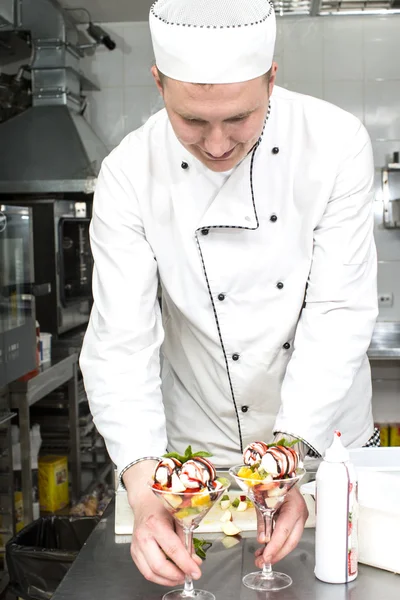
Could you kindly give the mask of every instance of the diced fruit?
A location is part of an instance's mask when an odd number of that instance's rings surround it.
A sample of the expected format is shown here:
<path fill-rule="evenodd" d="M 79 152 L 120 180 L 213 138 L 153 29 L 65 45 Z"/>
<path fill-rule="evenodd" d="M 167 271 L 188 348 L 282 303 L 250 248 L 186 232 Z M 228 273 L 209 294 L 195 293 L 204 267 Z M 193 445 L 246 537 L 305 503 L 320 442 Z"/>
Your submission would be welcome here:
<path fill-rule="evenodd" d="M 215 480 L 220 483 L 223 487 L 226 487 L 230 485 L 230 481 L 226 478 L 224 477 L 220 477 Z"/>
<path fill-rule="evenodd" d="M 222 543 L 226 549 L 229 549 L 240 543 L 240 540 L 238 538 L 234 537 L 225 537 L 222 539 Z"/>
<path fill-rule="evenodd" d="M 183 508 L 179 510 L 175 513 L 175 517 L 178 519 L 183 519 L 190 516 L 199 514 L 199 509 L 194 507 L 186 507 L 188 508 Z"/>
<path fill-rule="evenodd" d="M 238 512 L 243 512 L 247 510 L 247 502 L 243 501 L 241 501 L 238 506 L 237 509 Z"/>
<path fill-rule="evenodd" d="M 269 490 L 268 496 L 271 497 L 277 497 L 281 496 L 285 494 L 285 490 L 280 488 L 281 487 L 277 486 Z"/>
<path fill-rule="evenodd" d="M 243 466 L 239 469 L 238 473 L 238 476 L 244 478 L 251 478 L 254 474 L 250 467 L 248 467 Z"/>
<path fill-rule="evenodd" d="M 220 504 L 222 510 L 227 510 L 231 505 L 231 503 L 228 497 L 228 500 L 222 500 Z"/>
<path fill-rule="evenodd" d="M 265 503 L 268 508 L 273 509 L 271 508 L 276 508 L 283 501 L 282 498 L 276 497 L 269 497 L 265 499 Z"/>
<path fill-rule="evenodd" d="M 240 502 L 241 501 L 237 498 L 235 498 L 232 503 L 232 506 L 235 508 L 237 508 Z"/>
<path fill-rule="evenodd" d="M 250 479 L 256 481 L 260 481 L 263 479 L 258 472 L 249 467 L 244 466 L 240 468 L 238 472 L 238 476 L 243 478 L 246 479 Z"/>
<path fill-rule="evenodd" d="M 172 508 L 177 508 L 182 504 L 183 500 L 180 496 L 176 495 L 168 495 L 167 500 L 167 501 Z"/>
<path fill-rule="evenodd" d="M 176 473 L 173 473 L 171 479 L 171 491 L 175 493 L 185 492 L 186 488 L 182 483 Z"/>
<path fill-rule="evenodd" d="M 232 515 L 231 511 L 227 510 L 223 513 L 223 514 L 220 519 L 220 521 L 224 523 L 230 521 L 232 521 Z"/>
<path fill-rule="evenodd" d="M 225 494 L 221 499 L 221 501 L 223 501 L 230 500 L 229 495 Z"/>
<path fill-rule="evenodd" d="M 192 497 L 191 502 L 191 506 L 194 507 L 203 507 L 211 503 L 210 495 L 207 491 L 206 493 Z"/>
<path fill-rule="evenodd" d="M 240 501 L 243 502 L 247 501 L 246 500 L 246 496 L 245 495 L 241 495 L 240 497 Z"/>
<path fill-rule="evenodd" d="M 233 536 L 237 535 L 242 531 L 231 521 L 227 522 L 222 524 L 222 530 L 225 535 L 229 536 Z"/>

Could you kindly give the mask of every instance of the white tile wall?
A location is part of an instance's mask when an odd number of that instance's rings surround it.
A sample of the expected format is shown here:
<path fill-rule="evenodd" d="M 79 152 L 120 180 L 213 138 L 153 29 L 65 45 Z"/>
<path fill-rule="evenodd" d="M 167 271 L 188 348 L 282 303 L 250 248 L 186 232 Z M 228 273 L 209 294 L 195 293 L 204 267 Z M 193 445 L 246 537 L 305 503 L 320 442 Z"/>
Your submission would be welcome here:
<path fill-rule="evenodd" d="M 323 46 L 324 78 L 325 82 L 334 81 L 363 81 L 364 62 L 363 47 L 363 20 L 357 17 L 349 17 L 347 18 L 324 18 L 322 24 L 324 44 Z"/>

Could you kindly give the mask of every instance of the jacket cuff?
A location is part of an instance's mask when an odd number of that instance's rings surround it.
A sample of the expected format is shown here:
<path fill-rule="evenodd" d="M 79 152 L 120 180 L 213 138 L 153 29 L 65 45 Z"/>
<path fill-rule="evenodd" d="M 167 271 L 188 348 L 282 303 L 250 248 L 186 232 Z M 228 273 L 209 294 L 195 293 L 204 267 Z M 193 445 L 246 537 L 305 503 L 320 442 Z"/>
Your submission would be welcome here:
<path fill-rule="evenodd" d="M 160 459 L 160 457 L 156 457 L 152 456 L 154 457 L 143 457 L 136 460 L 130 463 L 120 472 L 119 477 L 119 481 L 123 489 L 126 490 L 125 484 L 124 484 L 123 480 L 123 476 L 127 470 L 139 463 L 141 462 L 150 460 L 151 461 L 157 461 L 157 463 Z"/>

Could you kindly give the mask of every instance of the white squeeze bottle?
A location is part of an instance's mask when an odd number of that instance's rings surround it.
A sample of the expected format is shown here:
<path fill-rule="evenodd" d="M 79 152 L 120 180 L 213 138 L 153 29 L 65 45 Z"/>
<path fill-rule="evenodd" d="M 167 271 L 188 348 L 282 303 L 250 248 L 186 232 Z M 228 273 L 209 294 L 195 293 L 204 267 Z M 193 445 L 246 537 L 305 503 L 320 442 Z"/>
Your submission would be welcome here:
<path fill-rule="evenodd" d="M 317 471 L 316 480 L 316 516 L 315 575 L 319 580 L 329 583 L 347 583 L 354 580 L 358 573 L 358 553 L 357 530 L 358 511 L 357 496 L 357 478 L 355 469 L 350 461 L 349 452 L 342 444 L 340 432 L 335 431 L 333 443 L 326 451 L 324 459 Z"/>

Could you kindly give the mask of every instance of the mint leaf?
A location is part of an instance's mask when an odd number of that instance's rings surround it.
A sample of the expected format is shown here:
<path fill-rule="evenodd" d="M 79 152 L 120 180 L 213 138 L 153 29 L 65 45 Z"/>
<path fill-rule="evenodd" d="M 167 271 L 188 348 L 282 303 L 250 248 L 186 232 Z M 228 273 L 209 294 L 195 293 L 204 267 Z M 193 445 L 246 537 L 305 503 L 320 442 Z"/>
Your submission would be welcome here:
<path fill-rule="evenodd" d="M 286 442 L 285 438 L 283 438 L 278 441 L 273 443 L 273 444 L 270 445 L 274 446 L 286 446 Z"/>
<path fill-rule="evenodd" d="M 182 463 L 186 460 L 184 456 L 179 455 L 178 453 L 173 452 L 162 455 L 165 458 L 174 458 L 178 460 Z"/>
<path fill-rule="evenodd" d="M 296 439 L 289 443 L 286 443 L 286 444 L 287 447 L 291 447 L 297 444 L 298 443 L 302 442 L 301 441 L 300 439 Z"/>
<path fill-rule="evenodd" d="M 204 539 L 193 538 L 193 545 L 195 552 L 200 558 L 204 560 L 206 557 L 206 553 L 208 549 L 212 546 L 212 542 L 204 540 Z"/>
<path fill-rule="evenodd" d="M 186 460 L 188 460 L 192 458 L 192 448 L 190 444 L 185 451 L 185 456 Z"/>
<path fill-rule="evenodd" d="M 204 451 L 200 451 L 192 454 L 192 458 L 201 457 L 206 458 L 214 456 L 212 455 L 214 454 Z"/>

